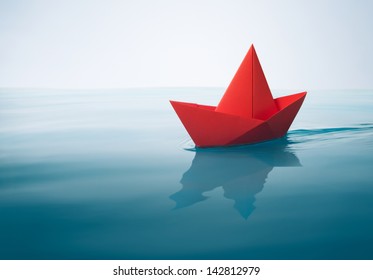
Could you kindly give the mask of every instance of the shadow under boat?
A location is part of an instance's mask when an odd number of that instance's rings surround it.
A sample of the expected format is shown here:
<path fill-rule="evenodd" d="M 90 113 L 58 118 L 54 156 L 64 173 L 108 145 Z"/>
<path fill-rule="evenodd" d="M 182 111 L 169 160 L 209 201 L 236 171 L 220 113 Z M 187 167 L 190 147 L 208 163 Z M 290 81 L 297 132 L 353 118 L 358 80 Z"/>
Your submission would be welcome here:
<path fill-rule="evenodd" d="M 224 191 L 224 197 L 234 200 L 234 208 L 240 213 L 243 218 L 247 219 L 254 210 L 255 195 L 262 191 L 268 175 L 274 167 L 301 166 L 300 162 L 294 152 L 290 150 L 290 143 L 286 137 L 279 139 L 259 144 L 225 148 L 195 149 L 195 156 L 190 167 L 183 175 L 180 182 L 183 185 L 181 190 L 171 195 L 170 198 L 176 202 L 175 208 L 180 208 L 187 207 L 207 199 L 204 193 L 221 186 Z"/>

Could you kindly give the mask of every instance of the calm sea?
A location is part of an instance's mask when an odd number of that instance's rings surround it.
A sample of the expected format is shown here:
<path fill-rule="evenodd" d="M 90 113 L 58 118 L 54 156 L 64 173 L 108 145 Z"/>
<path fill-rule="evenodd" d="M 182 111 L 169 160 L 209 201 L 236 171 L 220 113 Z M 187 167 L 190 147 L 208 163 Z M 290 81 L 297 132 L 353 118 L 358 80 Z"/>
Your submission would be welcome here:
<path fill-rule="evenodd" d="M 0 259 L 373 259 L 373 90 L 310 91 L 286 138 L 259 144 L 230 148 L 196 149 L 168 101 L 170 99 L 216 105 L 224 92 L 221 88 L 151 88 L 147 89 L 103 90 L 74 90 L 0 89 Z M 289 91 L 276 91 L 275 97 L 295 92 Z"/>

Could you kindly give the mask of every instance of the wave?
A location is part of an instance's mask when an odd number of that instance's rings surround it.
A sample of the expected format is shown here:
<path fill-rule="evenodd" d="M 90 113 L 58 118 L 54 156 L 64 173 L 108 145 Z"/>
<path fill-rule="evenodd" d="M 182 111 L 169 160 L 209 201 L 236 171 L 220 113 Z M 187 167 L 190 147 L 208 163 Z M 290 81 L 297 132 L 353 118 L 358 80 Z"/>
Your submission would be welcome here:
<path fill-rule="evenodd" d="M 356 126 L 344 127 L 327 128 L 309 129 L 301 129 L 293 130 L 289 131 L 287 135 L 291 136 L 294 135 L 298 136 L 299 135 L 303 136 L 318 135 L 334 133 L 339 133 L 337 134 L 343 133 L 364 131 L 368 131 L 373 130 L 373 124 L 369 123 L 365 123 L 367 124 L 360 124 Z"/>
<path fill-rule="evenodd" d="M 346 127 L 331 127 L 327 128 L 305 129 L 298 129 L 289 131 L 286 137 L 290 144 L 300 144 L 310 142 L 314 142 L 335 141 L 343 139 L 364 139 L 373 140 L 372 134 L 373 132 L 373 123 L 365 123 Z"/>

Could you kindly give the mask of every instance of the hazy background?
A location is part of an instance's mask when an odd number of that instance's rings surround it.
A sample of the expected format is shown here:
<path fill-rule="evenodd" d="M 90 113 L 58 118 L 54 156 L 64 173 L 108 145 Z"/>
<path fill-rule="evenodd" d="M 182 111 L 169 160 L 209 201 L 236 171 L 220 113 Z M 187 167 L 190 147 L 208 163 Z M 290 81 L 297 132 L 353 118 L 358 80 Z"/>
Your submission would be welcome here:
<path fill-rule="evenodd" d="M 0 0 L 0 87 L 98 88 L 181 86 L 213 86 L 226 87 L 251 44 L 254 43 L 271 88 L 282 89 L 312 89 L 373 88 L 373 18 L 373 1 L 240 1 L 236 0 L 216 1 L 173 1 L 169 0 L 153 1 L 138 0 L 134 1 L 38 1 Z"/>

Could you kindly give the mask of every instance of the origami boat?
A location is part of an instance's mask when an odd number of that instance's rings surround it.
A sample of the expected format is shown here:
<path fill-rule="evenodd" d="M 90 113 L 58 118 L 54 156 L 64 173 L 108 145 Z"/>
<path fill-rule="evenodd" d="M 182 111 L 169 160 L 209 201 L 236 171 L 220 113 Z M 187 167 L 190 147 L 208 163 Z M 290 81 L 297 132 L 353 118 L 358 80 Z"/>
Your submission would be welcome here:
<path fill-rule="evenodd" d="M 307 92 L 298 93 L 274 99 L 268 85 L 255 50 L 253 45 L 252 45 L 219 103 L 217 106 L 200 105 L 198 104 L 174 101 L 170 101 L 175 111 L 197 147 L 203 147 L 226 146 L 248 144 L 256 143 L 282 137 L 286 134 L 302 104 Z"/>

